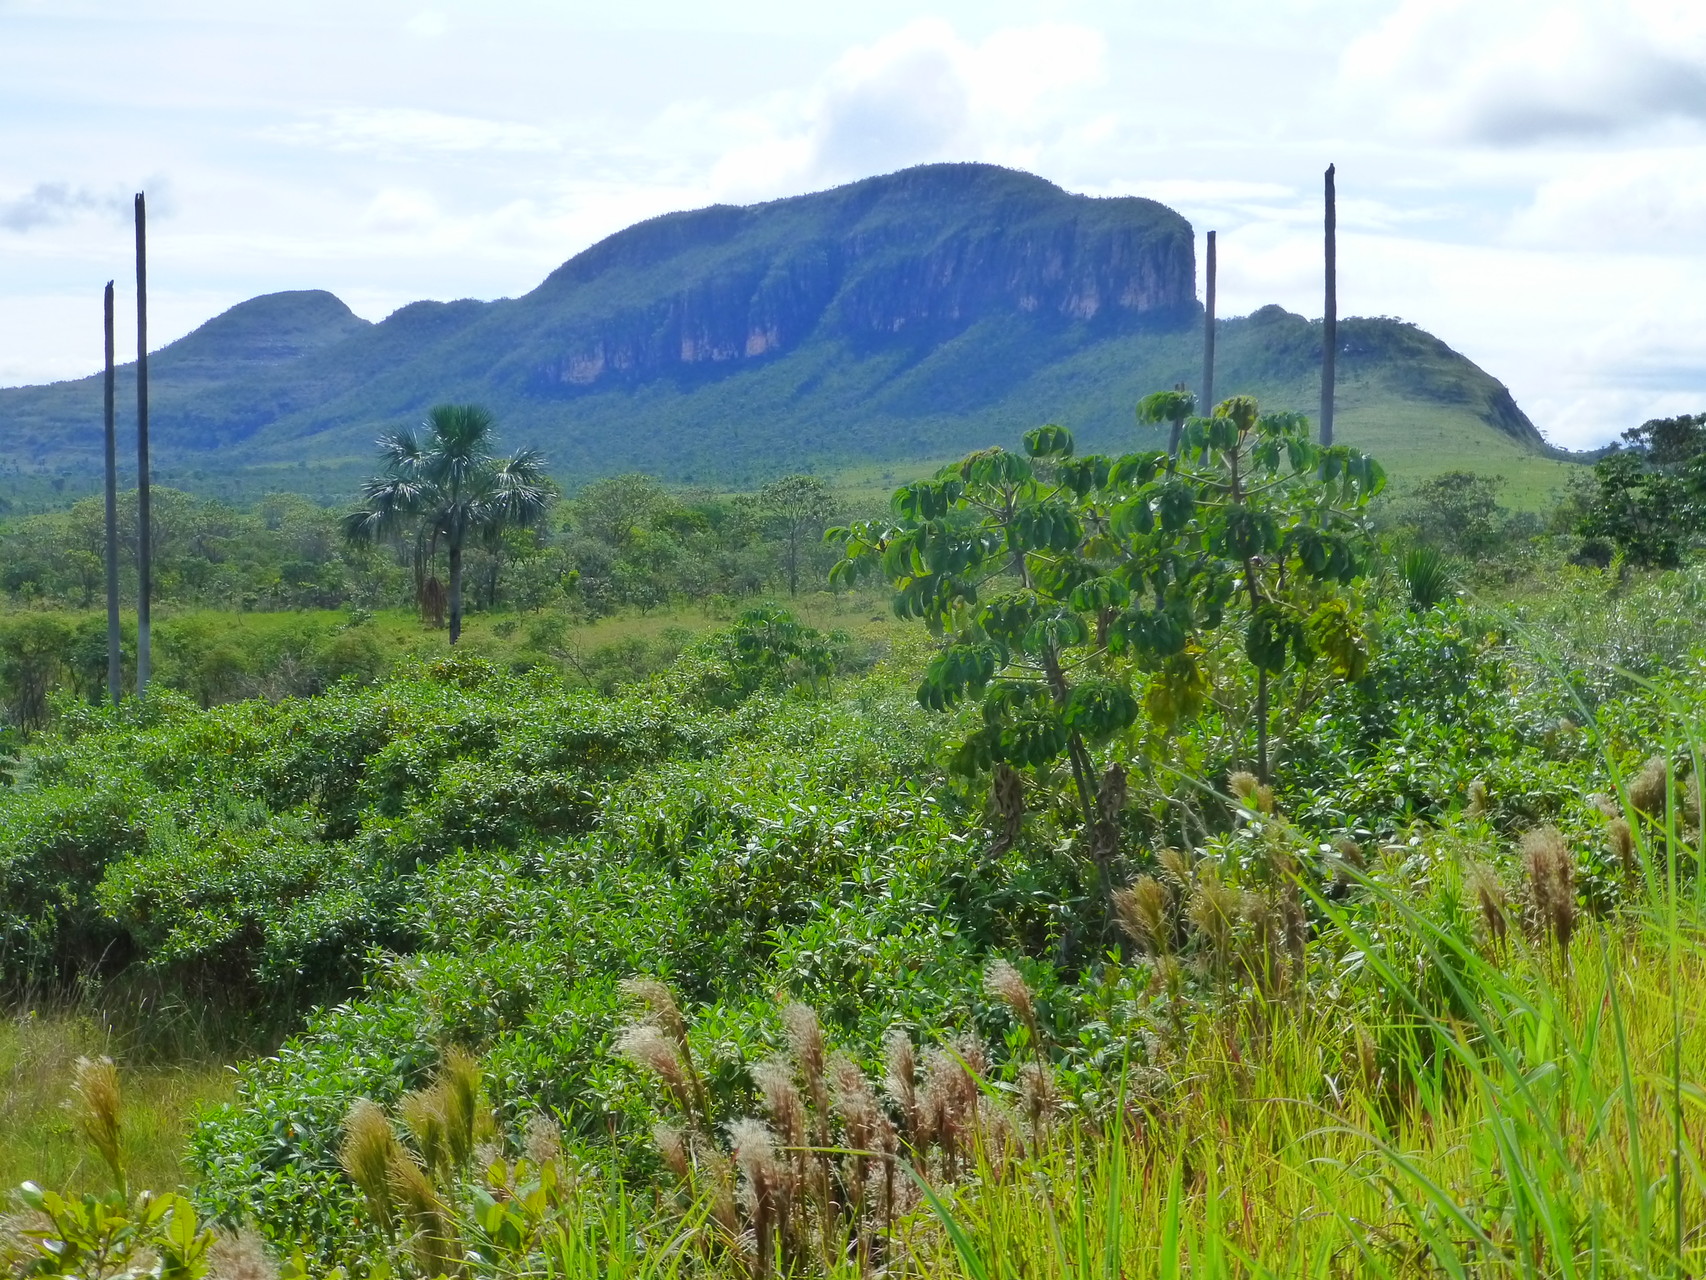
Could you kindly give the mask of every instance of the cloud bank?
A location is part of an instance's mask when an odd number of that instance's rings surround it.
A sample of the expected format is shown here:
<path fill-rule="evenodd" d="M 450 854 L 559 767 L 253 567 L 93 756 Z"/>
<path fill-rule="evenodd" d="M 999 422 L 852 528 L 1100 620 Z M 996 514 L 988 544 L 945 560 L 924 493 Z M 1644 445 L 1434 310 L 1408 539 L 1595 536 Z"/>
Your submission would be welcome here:
<path fill-rule="evenodd" d="M 1517 146 L 1548 140 L 1609 137 L 1671 122 L 1706 122 L 1706 6 L 1653 0 L 1405 0 L 1390 15 L 1344 50 L 1340 74 L 1349 99 L 1376 113 L 1399 132 L 1434 141 Z"/>

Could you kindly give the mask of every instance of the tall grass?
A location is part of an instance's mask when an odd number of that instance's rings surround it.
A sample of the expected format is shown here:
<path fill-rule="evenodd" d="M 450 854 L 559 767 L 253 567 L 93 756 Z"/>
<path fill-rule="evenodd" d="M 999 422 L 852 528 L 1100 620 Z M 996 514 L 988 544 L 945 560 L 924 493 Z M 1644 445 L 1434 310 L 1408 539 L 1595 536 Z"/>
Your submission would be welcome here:
<path fill-rule="evenodd" d="M 1142 1107 L 1006 1170 L 988 1160 L 969 1188 L 936 1204 L 941 1230 L 916 1233 L 910 1243 L 923 1274 L 978 1279 L 1039 1274 L 1079 1277 L 1262 1276 L 1684 1276 L 1706 1269 L 1698 1130 L 1706 1093 L 1691 1079 L 1674 1088 L 1673 997 L 1706 995 L 1706 961 L 1695 948 L 1671 967 L 1668 929 L 1659 921 L 1641 922 L 1629 936 L 1598 929 L 1579 941 L 1567 975 L 1533 953 L 1503 965 L 1478 954 L 1461 936 L 1394 903 L 1426 942 L 1425 954 L 1469 1000 L 1465 1016 L 1436 1016 L 1402 973 L 1387 974 L 1416 996 L 1417 1019 L 1385 1074 L 1407 1082 L 1398 1100 L 1380 1079 L 1334 1078 L 1327 1103 L 1306 1101 L 1339 1059 L 1347 1028 L 1328 1019 L 1293 1022 L 1260 1058 L 1234 1062 L 1211 1039 L 1198 1044 L 1177 1073 L 1183 1086 L 1163 1105 Z M 1695 1017 L 1682 1023 L 1681 1061 L 1706 1061 L 1706 1027 Z"/>
<path fill-rule="evenodd" d="M 934 1276 L 1253 1276 L 1656 1277 L 1706 1274 L 1706 1183 L 1699 1152 L 1706 1097 L 1698 1072 L 1706 1059 L 1706 958 L 1695 846 L 1688 843 L 1676 808 L 1645 816 L 1626 806 L 1646 871 L 1643 891 L 1618 916 L 1580 928 L 1567 946 L 1553 932 L 1486 929 L 1463 885 L 1464 864 L 1447 864 L 1431 901 L 1368 877 L 1361 883 L 1379 910 L 1359 917 L 1320 901 L 1344 947 L 1341 967 L 1384 991 L 1384 1020 L 1349 1004 L 1265 1010 L 1257 997 L 1206 1025 L 1172 1071 L 1170 1089 L 1016 1168 L 989 1161 L 960 1193 L 932 1201 L 939 1229 L 913 1238 L 922 1272 Z"/>
<path fill-rule="evenodd" d="M 134 1185 L 164 1190 L 178 1187 L 187 1178 L 182 1156 L 195 1111 L 204 1104 L 229 1099 L 234 1079 L 218 1056 L 206 1053 L 166 1058 L 146 1050 L 136 1036 L 124 1034 L 91 1012 L 30 1010 L 0 1022 L 0 1188 L 11 1189 L 26 1180 L 77 1193 L 106 1187 L 109 1176 L 99 1154 L 79 1137 L 73 1114 L 66 1106 L 78 1058 L 115 1057 L 123 1069 L 125 1101 L 122 1143 Z"/>

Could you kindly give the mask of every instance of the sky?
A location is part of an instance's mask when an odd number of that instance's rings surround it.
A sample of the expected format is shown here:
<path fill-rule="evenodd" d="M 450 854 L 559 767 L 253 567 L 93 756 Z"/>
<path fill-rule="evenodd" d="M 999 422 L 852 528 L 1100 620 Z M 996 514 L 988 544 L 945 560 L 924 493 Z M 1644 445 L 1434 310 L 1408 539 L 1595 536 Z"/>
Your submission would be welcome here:
<path fill-rule="evenodd" d="M 1549 439 L 1572 448 L 1599 444 L 1652 416 L 1706 410 L 1706 3 L 1693 0 L 968 0 L 937 4 L 804 4 L 797 0 L 482 0 L 478 3 L 371 0 L 0 0 L 0 386 L 82 376 L 100 365 L 100 291 L 118 280 L 121 352 L 134 347 L 131 195 L 146 189 L 150 212 L 150 346 L 161 346 L 242 299 L 280 289 L 327 288 L 371 320 L 415 299 L 516 296 L 577 251 L 643 217 L 706 204 L 774 199 L 932 160 L 982 160 L 1026 169 L 1077 193 L 1155 197 L 1218 236 L 1221 315 L 1272 303 L 1320 316 L 1321 170 L 1337 164 L 1341 315 L 1395 315 L 1426 327 L 1501 379 Z"/>

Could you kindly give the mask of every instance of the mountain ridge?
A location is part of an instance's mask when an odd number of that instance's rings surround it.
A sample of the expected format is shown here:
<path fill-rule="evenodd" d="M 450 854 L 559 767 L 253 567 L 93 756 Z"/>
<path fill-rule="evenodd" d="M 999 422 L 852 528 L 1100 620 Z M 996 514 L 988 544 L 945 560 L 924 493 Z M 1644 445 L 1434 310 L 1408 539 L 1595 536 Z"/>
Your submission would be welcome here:
<path fill-rule="evenodd" d="M 735 481 L 768 471 L 953 454 L 1048 417 L 1070 419 L 1090 443 L 1134 432 L 1130 406 L 1147 389 L 1196 380 L 1201 310 L 1195 291 L 1194 233 L 1185 218 L 1153 200 L 1075 196 L 1032 174 L 970 164 L 926 166 L 753 206 L 720 205 L 643 220 L 578 253 L 517 299 L 412 303 L 371 324 L 326 291 L 297 291 L 250 298 L 151 356 L 151 421 L 160 465 L 192 466 L 219 475 L 315 462 L 341 472 L 359 468 L 375 437 L 444 400 L 481 400 L 498 412 L 510 442 L 541 447 L 575 478 L 635 468 L 689 481 Z M 1478 424 L 1525 452 L 1551 449 L 1501 384 L 1433 336 L 1394 320 L 1345 320 L 1341 324 L 1348 437 L 1384 434 L 1377 405 L 1394 421 L 1418 407 Z M 99 464 L 99 376 L 44 386 L 0 390 L 0 460 L 77 474 Z M 1270 306 L 1221 323 L 1217 385 L 1307 410 L 1319 366 L 1319 324 Z M 1376 416 L 1361 425 L 1359 402 Z"/>

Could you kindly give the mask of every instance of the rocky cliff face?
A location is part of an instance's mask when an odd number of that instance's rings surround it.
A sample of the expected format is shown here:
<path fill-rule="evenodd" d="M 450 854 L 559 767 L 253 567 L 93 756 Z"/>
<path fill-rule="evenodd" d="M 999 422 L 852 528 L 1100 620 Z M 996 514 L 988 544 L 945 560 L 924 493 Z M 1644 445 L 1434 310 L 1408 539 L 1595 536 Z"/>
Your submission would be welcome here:
<path fill-rule="evenodd" d="M 820 194 L 741 209 L 719 207 L 656 219 L 615 235 L 564 265 L 530 298 L 599 318 L 561 333 L 556 350 L 534 367 L 537 379 L 570 389 L 617 378 L 646 378 L 674 369 L 760 360 L 784 353 L 814 334 L 858 343 L 937 341 L 985 317 L 1010 312 L 1054 324 L 1129 322 L 1164 326 L 1187 319 L 1196 311 L 1193 237 L 1185 219 L 1153 201 L 1075 197 L 1042 180 L 989 166 L 941 164 L 869 180 Z"/>
<path fill-rule="evenodd" d="M 328 294 L 308 292 L 253 298 L 156 353 L 151 384 L 153 441 L 168 484 L 204 468 L 218 483 L 297 488 L 314 479 L 319 495 L 344 500 L 371 465 L 373 441 L 443 403 L 481 403 L 498 415 L 507 445 L 540 447 L 566 485 L 629 469 L 683 481 L 753 485 L 783 471 L 955 456 L 1049 420 L 1070 425 L 1087 449 L 1130 447 L 1133 404 L 1146 392 L 1198 377 L 1200 352 L 1191 227 L 1153 201 L 1075 197 L 1036 177 L 980 164 L 912 169 L 820 193 L 743 208 L 723 206 L 661 217 L 624 230 L 574 257 L 526 296 L 492 301 L 417 302 L 369 325 Z M 1529 449 L 1539 438 L 1499 383 L 1433 337 L 1395 321 L 1341 321 L 1341 376 L 1358 387 L 1358 406 L 1342 405 L 1346 436 L 1381 453 L 1386 409 L 1407 433 L 1423 408 L 1465 460 L 1480 459 L 1494 431 Z M 99 478 L 100 378 L 0 391 L 0 464 Z M 1319 373 L 1320 325 L 1274 307 L 1221 323 L 1220 384 L 1282 406 L 1312 407 Z M 120 404 L 132 404 L 128 370 L 120 370 Z"/>

